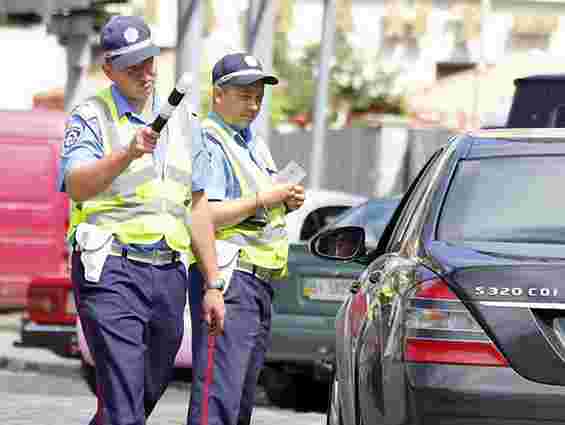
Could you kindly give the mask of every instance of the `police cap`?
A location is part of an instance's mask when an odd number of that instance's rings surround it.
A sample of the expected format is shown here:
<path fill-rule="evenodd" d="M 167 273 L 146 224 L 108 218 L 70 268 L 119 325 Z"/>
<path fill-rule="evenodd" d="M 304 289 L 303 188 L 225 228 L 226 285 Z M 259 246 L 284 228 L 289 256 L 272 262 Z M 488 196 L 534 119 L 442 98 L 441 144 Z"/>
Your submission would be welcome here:
<path fill-rule="evenodd" d="M 253 56 L 247 53 L 234 53 L 223 56 L 214 66 L 212 73 L 212 81 L 214 85 L 222 86 L 225 85 L 249 85 L 259 80 L 263 80 L 265 84 L 276 85 L 279 81 L 277 77 L 273 75 L 265 73 L 259 60 Z"/>
<path fill-rule="evenodd" d="M 151 38 L 151 32 L 149 28 L 142 18 L 137 16 L 115 16 L 110 18 L 101 30 L 100 43 L 106 59 L 112 66 L 118 70 L 123 70 L 130 66 L 138 64 L 151 57 L 159 55 L 160 49 L 153 42 Z"/>

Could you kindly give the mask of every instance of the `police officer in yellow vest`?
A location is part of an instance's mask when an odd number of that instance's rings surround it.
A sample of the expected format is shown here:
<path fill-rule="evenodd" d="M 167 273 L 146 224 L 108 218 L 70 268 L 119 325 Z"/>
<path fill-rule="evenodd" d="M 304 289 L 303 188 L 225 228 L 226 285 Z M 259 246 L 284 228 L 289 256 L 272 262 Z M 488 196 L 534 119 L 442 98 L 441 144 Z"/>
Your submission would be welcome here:
<path fill-rule="evenodd" d="M 270 341 L 272 285 L 286 273 L 288 249 L 285 225 L 285 213 L 299 207 L 305 202 L 303 186 L 285 183 L 275 183 L 277 169 L 266 144 L 252 134 L 249 126 L 259 112 L 263 97 L 265 84 L 277 84 L 279 79 L 264 72 L 256 57 L 243 53 L 225 55 L 213 68 L 213 110 L 203 124 L 212 160 L 212 168 L 207 187 L 213 219 L 216 230 L 218 261 L 224 282 L 217 286 L 209 286 L 204 295 L 214 291 L 223 292 L 226 309 L 225 329 L 222 335 L 210 338 L 208 324 L 201 319 L 202 300 L 201 283 L 196 273 L 190 274 L 190 298 L 193 329 L 193 379 L 188 417 L 188 425 L 243 425 L 250 424 L 257 380 Z"/>
<path fill-rule="evenodd" d="M 156 75 L 154 58 L 160 51 L 152 42 L 149 28 L 140 17 L 118 16 L 110 19 L 102 29 L 101 44 L 105 59 L 102 70 L 113 84 L 73 110 L 67 124 L 61 163 L 65 189 L 73 201 L 71 238 L 73 244 L 72 275 L 79 315 L 96 368 L 98 408 L 91 425 L 142 425 L 163 393 L 172 374 L 175 359 L 183 334 L 183 316 L 186 300 L 187 266 L 194 252 L 206 283 L 213 284 L 219 278 L 210 213 L 204 187 L 204 177 L 209 173 L 209 158 L 202 140 L 202 133 L 198 123 L 184 102 L 177 108 L 159 136 L 148 126 L 158 113 L 159 101 L 154 89 Z M 222 296 L 210 291 L 203 300 L 205 318 L 215 332 L 222 332 L 224 307 Z"/>

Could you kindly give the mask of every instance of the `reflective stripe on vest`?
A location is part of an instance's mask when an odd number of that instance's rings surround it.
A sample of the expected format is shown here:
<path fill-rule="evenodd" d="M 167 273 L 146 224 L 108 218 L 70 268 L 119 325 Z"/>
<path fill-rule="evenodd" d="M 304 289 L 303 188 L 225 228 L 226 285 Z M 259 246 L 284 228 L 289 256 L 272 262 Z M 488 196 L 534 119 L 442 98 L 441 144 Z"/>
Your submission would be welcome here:
<path fill-rule="evenodd" d="M 81 203 L 81 220 L 100 226 L 114 233 L 122 243 L 138 243 L 145 244 L 159 241 L 164 237 L 169 247 L 180 252 L 189 252 L 190 241 L 191 173 L 191 139 L 192 135 L 189 122 L 192 118 L 185 105 L 181 103 L 161 133 L 158 143 L 167 143 L 167 158 L 164 170 L 158 171 L 155 166 L 153 156 L 146 154 L 132 162 L 112 183 L 105 191 L 86 201 Z M 98 120 L 106 156 L 115 150 L 126 149 L 140 126 L 131 123 L 126 115 L 119 117 L 110 88 L 103 90 L 72 112 L 86 121 L 92 117 Z"/>
<path fill-rule="evenodd" d="M 216 231 L 216 238 L 236 244 L 242 247 L 242 259 L 262 267 L 281 271 L 278 277 L 283 277 L 286 273 L 286 269 L 288 257 L 288 244 L 285 220 L 285 210 L 283 205 L 267 209 L 267 224 L 264 228 L 251 226 L 243 223 L 224 227 Z M 266 170 L 257 165 L 249 156 L 249 152 L 234 141 L 234 134 L 210 118 L 203 121 L 203 128 L 212 138 L 220 144 L 230 163 L 241 188 L 242 197 L 254 197 L 256 192 L 270 190 L 272 186 L 272 181 Z M 262 153 L 260 149 L 256 150 L 260 156 L 261 166 L 277 169 L 265 146 Z"/>

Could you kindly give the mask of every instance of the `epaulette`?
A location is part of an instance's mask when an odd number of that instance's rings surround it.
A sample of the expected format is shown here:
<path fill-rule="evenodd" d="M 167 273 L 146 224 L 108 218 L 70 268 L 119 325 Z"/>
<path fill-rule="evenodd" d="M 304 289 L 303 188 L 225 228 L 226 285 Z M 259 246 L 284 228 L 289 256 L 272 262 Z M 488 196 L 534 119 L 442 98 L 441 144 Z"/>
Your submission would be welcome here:
<path fill-rule="evenodd" d="M 77 115 L 81 117 L 84 121 L 88 121 L 91 119 L 96 118 L 98 113 L 99 109 L 98 105 L 96 104 L 97 100 L 93 98 L 90 98 L 85 101 L 79 105 L 78 105 L 71 110 L 71 115 Z"/>

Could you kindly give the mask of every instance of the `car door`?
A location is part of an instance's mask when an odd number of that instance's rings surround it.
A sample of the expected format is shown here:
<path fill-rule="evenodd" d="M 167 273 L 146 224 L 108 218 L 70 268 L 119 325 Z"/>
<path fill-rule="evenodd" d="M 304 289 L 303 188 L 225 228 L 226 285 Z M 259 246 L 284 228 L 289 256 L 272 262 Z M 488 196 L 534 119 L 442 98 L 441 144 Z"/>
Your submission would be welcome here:
<path fill-rule="evenodd" d="M 348 319 L 350 335 L 349 374 L 349 388 L 353 389 L 348 396 L 352 401 L 354 413 L 349 419 L 355 421 L 349 423 L 364 424 L 382 421 L 384 423 L 402 423 L 405 410 L 403 397 L 393 399 L 404 386 L 401 366 L 394 357 L 395 347 L 391 345 L 396 339 L 393 334 L 398 324 L 397 309 L 396 286 L 409 280 L 411 273 L 418 265 L 399 254 L 403 242 L 407 236 L 407 230 L 412 225 L 414 215 L 418 213 L 430 182 L 434 179 L 440 166 L 442 150 L 439 150 L 428 162 L 412 184 L 385 230 L 373 257 L 374 261 L 370 264 L 364 273 L 357 293 L 353 295 L 348 312 Z"/>

